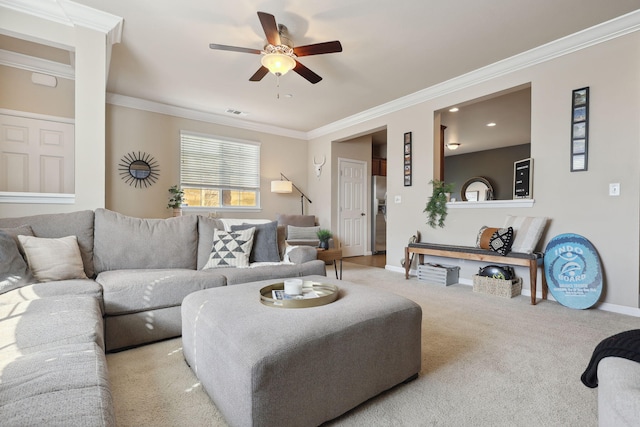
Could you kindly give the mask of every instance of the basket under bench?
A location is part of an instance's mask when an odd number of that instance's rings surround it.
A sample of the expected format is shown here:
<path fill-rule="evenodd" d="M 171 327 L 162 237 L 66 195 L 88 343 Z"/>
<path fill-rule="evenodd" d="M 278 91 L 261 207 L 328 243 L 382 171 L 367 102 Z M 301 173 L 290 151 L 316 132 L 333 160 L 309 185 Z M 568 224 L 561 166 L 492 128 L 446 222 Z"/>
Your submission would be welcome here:
<path fill-rule="evenodd" d="M 461 259 L 492 263 L 528 267 L 530 279 L 531 299 L 531 304 L 536 305 L 537 271 L 539 266 L 542 270 L 542 299 L 547 299 L 548 288 L 544 271 L 544 259 L 543 254 L 538 252 L 530 253 L 511 252 L 504 256 L 497 254 L 492 251 L 474 247 L 461 246 L 426 243 L 410 243 L 405 249 L 405 278 L 408 279 L 411 266 L 412 254 L 417 254 L 419 257 L 419 264 L 424 264 L 424 255 Z"/>

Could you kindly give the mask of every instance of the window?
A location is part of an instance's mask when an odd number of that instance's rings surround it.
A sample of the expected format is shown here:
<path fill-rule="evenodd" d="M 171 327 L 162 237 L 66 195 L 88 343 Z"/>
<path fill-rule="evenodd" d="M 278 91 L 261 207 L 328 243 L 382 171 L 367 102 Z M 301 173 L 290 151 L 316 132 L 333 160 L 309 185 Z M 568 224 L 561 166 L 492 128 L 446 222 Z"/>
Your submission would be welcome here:
<path fill-rule="evenodd" d="M 186 204 L 191 207 L 247 209 L 260 207 L 260 143 L 219 138 L 214 136 L 192 133 L 182 131 L 180 135 L 181 145 L 181 159 L 180 180 L 181 186 L 184 191 Z"/>

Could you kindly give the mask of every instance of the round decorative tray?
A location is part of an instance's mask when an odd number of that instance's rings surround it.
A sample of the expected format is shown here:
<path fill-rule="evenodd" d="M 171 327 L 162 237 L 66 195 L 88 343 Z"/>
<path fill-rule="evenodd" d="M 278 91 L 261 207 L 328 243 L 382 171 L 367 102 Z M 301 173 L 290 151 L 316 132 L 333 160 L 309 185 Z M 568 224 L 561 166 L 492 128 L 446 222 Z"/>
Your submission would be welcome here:
<path fill-rule="evenodd" d="M 273 307 L 282 308 L 303 308 L 314 307 L 328 304 L 336 300 L 340 289 L 334 285 L 308 281 L 303 281 L 303 294 L 300 296 L 290 296 L 284 294 L 284 282 L 277 283 L 261 288 L 260 293 L 260 300 L 262 304 Z"/>

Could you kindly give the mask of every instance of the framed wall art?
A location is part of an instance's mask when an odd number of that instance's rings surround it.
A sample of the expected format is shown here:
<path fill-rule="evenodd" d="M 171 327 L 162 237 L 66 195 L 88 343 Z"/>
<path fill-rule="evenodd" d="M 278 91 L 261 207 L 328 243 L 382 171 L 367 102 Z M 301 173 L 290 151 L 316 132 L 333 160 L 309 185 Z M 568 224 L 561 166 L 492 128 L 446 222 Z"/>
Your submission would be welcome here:
<path fill-rule="evenodd" d="M 412 133 L 407 131 L 404 135 L 404 186 L 412 186 Z"/>
<path fill-rule="evenodd" d="M 589 94 L 589 87 L 578 89 L 572 91 L 572 115 L 571 124 L 572 128 L 571 135 L 571 171 L 586 171 L 588 166 L 588 126 Z"/>

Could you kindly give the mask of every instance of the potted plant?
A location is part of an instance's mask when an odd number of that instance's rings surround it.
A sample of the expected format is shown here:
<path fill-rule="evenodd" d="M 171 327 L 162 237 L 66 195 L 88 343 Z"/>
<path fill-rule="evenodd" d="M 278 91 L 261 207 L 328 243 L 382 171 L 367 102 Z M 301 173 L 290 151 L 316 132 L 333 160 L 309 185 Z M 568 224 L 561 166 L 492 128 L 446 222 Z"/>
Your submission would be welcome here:
<path fill-rule="evenodd" d="M 439 180 L 435 179 L 429 182 L 433 187 L 432 194 L 423 212 L 427 212 L 427 224 L 433 228 L 440 227 L 444 227 L 444 222 L 447 215 L 447 206 L 448 196 L 452 191 L 454 187 L 453 183 L 447 184 Z"/>
<path fill-rule="evenodd" d="M 320 241 L 319 246 L 319 248 L 326 249 L 330 248 L 329 247 L 329 240 L 332 236 L 332 234 L 330 230 L 324 229 L 319 229 L 317 232 L 317 236 Z"/>
<path fill-rule="evenodd" d="M 177 185 L 172 186 L 168 189 L 170 196 L 167 208 L 173 208 L 173 216 L 181 216 L 182 214 L 181 206 L 183 205 L 184 199 L 184 191 Z"/>

